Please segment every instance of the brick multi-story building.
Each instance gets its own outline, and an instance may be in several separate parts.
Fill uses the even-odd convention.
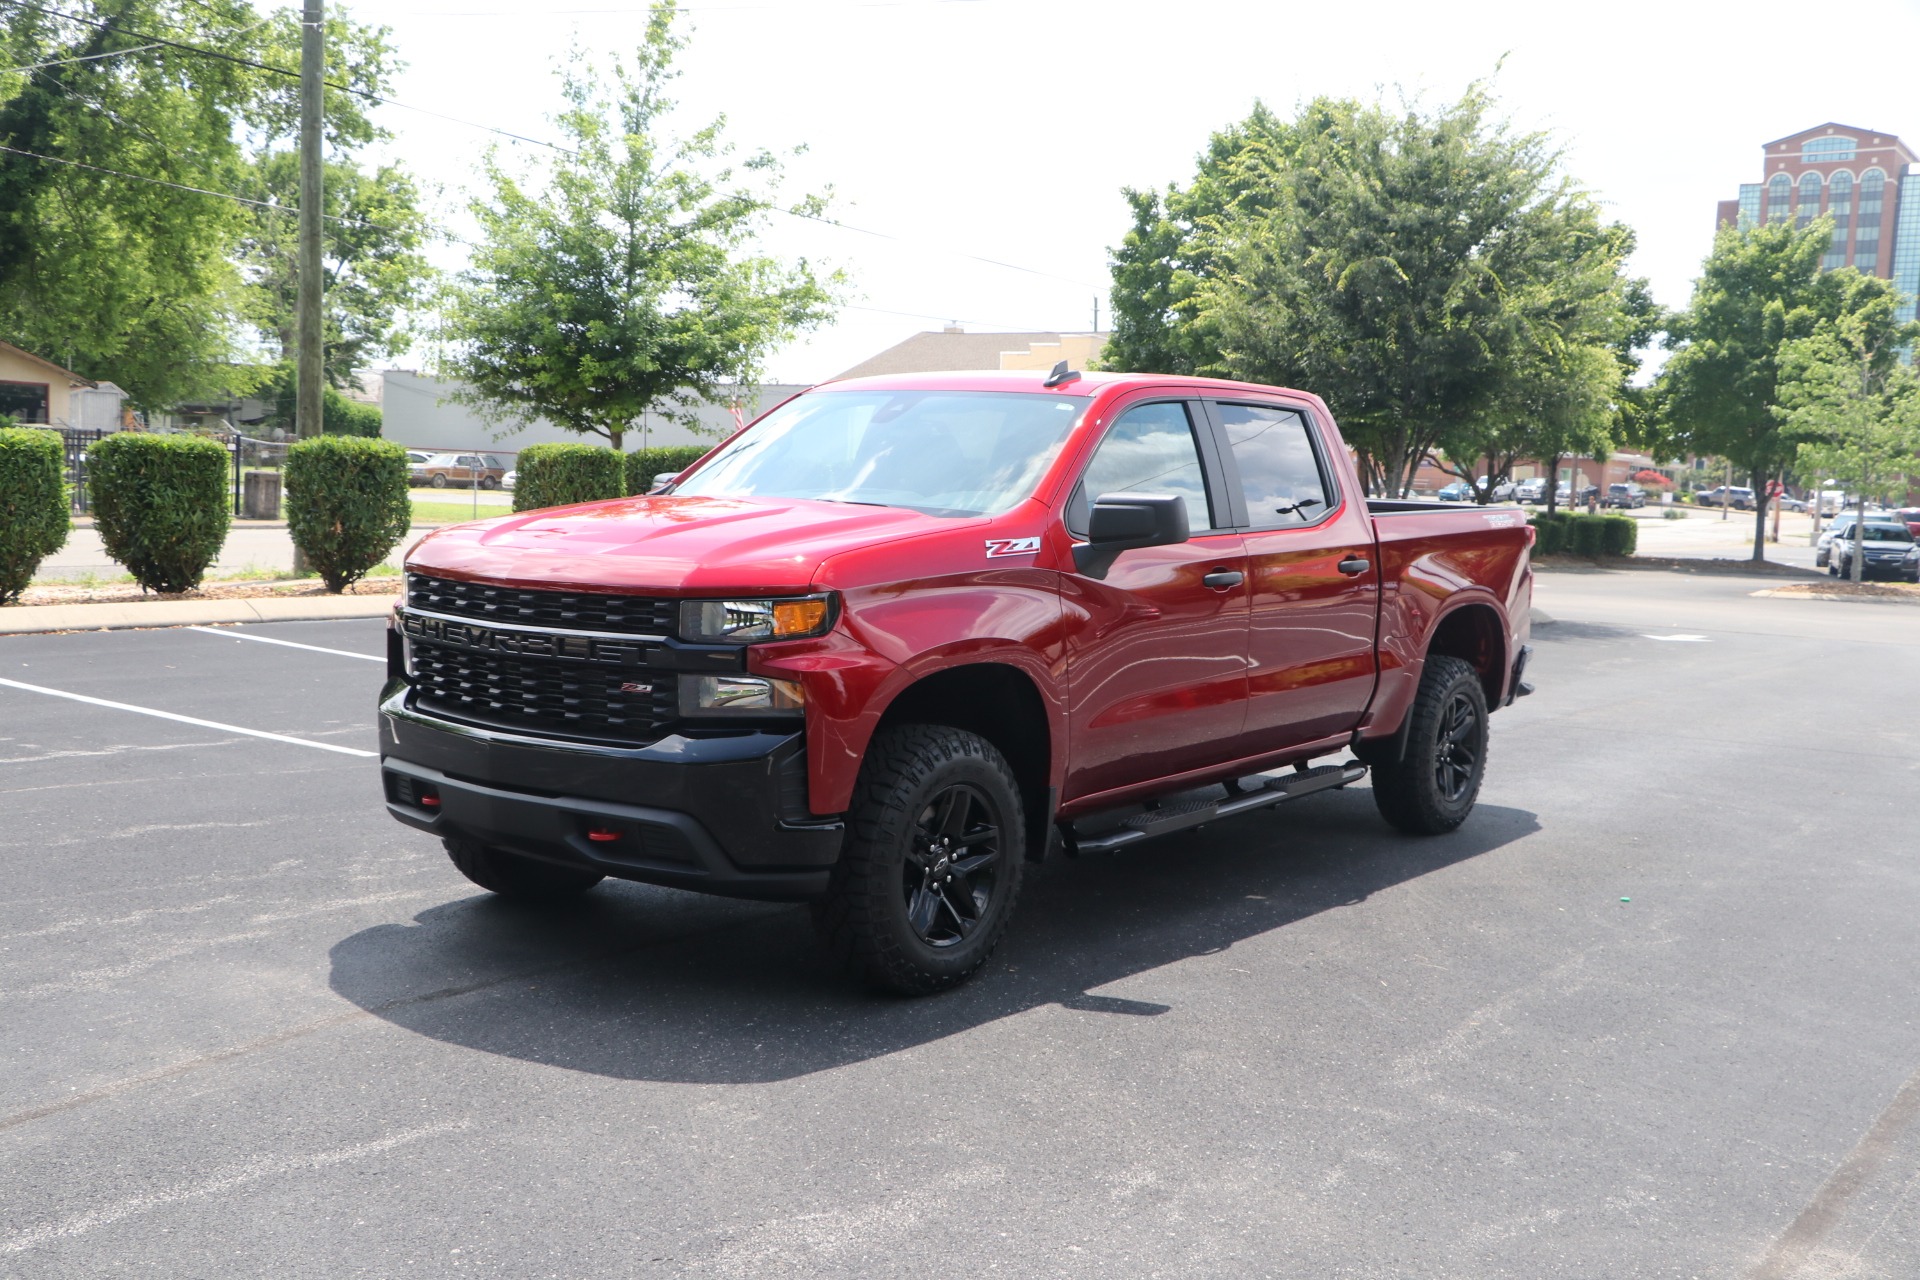
[[[1825,214],[1834,220],[1833,238],[1821,265],[1827,270],[1849,265],[1893,282],[1903,296],[1899,319],[1912,320],[1920,290],[1920,164],[1920,158],[1896,135],[1829,122],[1764,144],[1762,181],[1740,184],[1738,199],[1719,202],[1716,225],[1745,228],[1790,220],[1801,227]]]

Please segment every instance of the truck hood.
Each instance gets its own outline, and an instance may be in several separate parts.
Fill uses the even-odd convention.
[[[716,591],[805,592],[823,559],[852,548],[961,527],[974,522],[925,515],[908,509],[781,498],[717,498],[667,495],[635,498],[543,510],[449,527],[428,535],[406,556],[409,570],[516,585],[626,593],[702,594]]]

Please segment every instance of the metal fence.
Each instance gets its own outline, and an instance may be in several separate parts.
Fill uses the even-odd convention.
[[[88,446],[111,433],[105,430],[92,430],[64,427],[50,427],[63,437],[67,482],[70,487],[72,513],[83,514],[90,511],[90,496],[87,481],[87,452]]]

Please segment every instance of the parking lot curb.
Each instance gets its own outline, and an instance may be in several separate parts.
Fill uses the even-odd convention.
[[[346,619],[385,616],[391,609],[398,595],[272,597],[28,606],[0,609],[0,635],[75,631],[153,628],[192,625]]]

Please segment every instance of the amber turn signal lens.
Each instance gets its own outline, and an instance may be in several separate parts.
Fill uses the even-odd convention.
[[[789,601],[774,601],[772,609],[774,638],[780,638],[809,635],[824,629],[828,613],[828,602],[822,597]]]

